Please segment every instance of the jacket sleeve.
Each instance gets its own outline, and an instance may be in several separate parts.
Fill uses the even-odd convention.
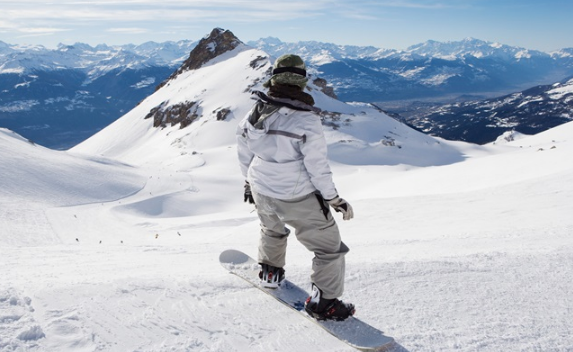
[[[250,164],[253,159],[254,155],[250,150],[247,145],[247,138],[244,131],[243,127],[244,119],[239,125],[236,132],[237,144],[237,150],[240,167],[243,176],[247,181],[247,174]],[[249,118],[247,116],[245,119]]]
[[[309,120],[310,122],[306,127],[305,135],[307,140],[301,144],[301,150],[305,167],[310,177],[312,183],[325,199],[332,199],[339,195],[332,178],[332,173],[328,162],[327,153],[327,146],[322,125],[318,117],[314,116]]]

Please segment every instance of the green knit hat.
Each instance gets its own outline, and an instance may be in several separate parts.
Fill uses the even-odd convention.
[[[285,54],[278,58],[275,62],[273,71],[273,75],[270,80],[262,85],[267,88],[278,84],[299,86],[302,90],[305,88],[308,80],[306,77],[306,66],[302,58],[297,55],[291,54]]]

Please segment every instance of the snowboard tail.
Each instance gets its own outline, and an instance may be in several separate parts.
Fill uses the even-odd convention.
[[[394,338],[385,336],[383,332],[352,316],[343,321],[321,320],[317,320],[307,314],[304,309],[304,303],[309,293],[295,284],[285,279],[278,288],[274,289],[262,287],[258,275],[260,267],[256,260],[252,258],[243,252],[231,249],[221,253],[219,258],[221,265],[231,273],[243,279],[253,286],[257,288],[297,312],[310,321],[316,324],[332,335],[351,346],[359,350],[371,352],[375,351],[380,352],[393,350],[395,346]]]

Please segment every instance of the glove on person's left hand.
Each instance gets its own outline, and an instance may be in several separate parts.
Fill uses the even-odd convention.
[[[251,189],[249,182],[245,181],[244,190],[244,202],[251,204],[255,204]]]
[[[337,196],[333,199],[329,200],[327,200],[328,204],[333,207],[334,210],[343,214],[343,220],[348,220],[352,219],[354,215],[353,210],[353,209],[349,203],[343,199]]]

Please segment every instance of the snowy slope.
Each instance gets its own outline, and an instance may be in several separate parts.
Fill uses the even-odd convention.
[[[0,198],[0,220],[4,228],[0,241],[1,245],[40,245],[59,242],[58,236],[54,233],[44,214],[45,207],[66,206],[107,201],[121,198],[138,191],[143,187],[145,179],[131,167],[114,161],[96,157],[80,158],[32,144],[18,135],[6,129],[0,129],[0,157],[1,163],[0,176],[2,183]],[[15,221],[21,216],[30,221],[32,224]]]
[[[178,76],[123,117],[87,141],[73,148],[72,152],[103,155],[136,164],[166,158],[165,153],[170,150],[173,156],[183,153],[197,152],[207,148],[226,146],[234,143],[237,123],[248,111],[254,102],[250,97],[252,90],[263,90],[262,84],[267,78],[267,71],[271,65],[267,53],[243,45],[225,54],[199,69],[188,71]],[[322,94],[320,88],[310,83],[309,87],[318,107],[325,111],[327,140],[331,145],[331,158],[336,161],[355,164],[367,163],[386,164],[403,163],[417,165],[431,165],[443,163],[444,155],[439,159],[429,152],[424,159],[417,157],[420,151],[429,148],[438,154],[444,154],[448,162],[462,160],[459,151],[442,144],[436,139],[415,131],[387,116],[370,105],[357,103],[349,105]],[[183,129],[178,125],[160,129],[153,128],[149,120],[144,119],[151,109],[161,105],[163,109],[185,102],[200,102],[200,119]],[[215,112],[222,108],[229,108],[233,113],[224,121],[217,121]],[[253,61],[260,62],[256,67],[250,67]]]
[[[0,134],[0,226],[2,233],[0,240],[0,351],[352,351],[348,347],[226,272],[218,265],[218,254],[232,247],[256,255],[259,227],[253,207],[242,203],[242,181],[236,160],[234,141],[235,124],[252,105],[247,88],[264,76],[268,62],[259,71],[248,64],[263,52],[242,46],[199,69],[183,73],[115,123],[70,152],[56,152],[35,146],[3,129]],[[502,145],[477,146],[434,139],[407,128],[367,105],[343,105],[312,89],[320,108],[341,113],[339,120],[327,116],[325,126],[337,189],[355,207],[356,219],[339,223],[344,241],[349,245],[345,299],[356,304],[359,317],[397,339],[396,351],[570,351],[573,344],[571,318],[573,284],[569,278],[573,263],[573,202],[573,123]],[[173,105],[186,100],[201,101],[203,115],[187,127],[154,128],[145,114],[162,102]],[[293,237],[290,242],[286,270],[289,279],[308,288],[311,256]],[[233,107],[233,115],[219,122],[211,112],[222,107]]]
[[[244,92],[256,77],[249,79],[249,74],[261,76],[265,70],[234,72],[236,68],[240,68],[265,53],[240,47],[228,54],[234,60],[226,60],[223,56],[219,64],[208,65],[198,70],[188,71],[180,75],[113,124],[84,143],[74,148],[73,151],[83,153],[100,154],[128,161],[137,162],[153,160],[154,152],[158,150],[158,157],[164,159],[166,150],[178,148],[169,148],[170,144],[183,138],[191,140],[196,148],[210,147],[228,145],[234,141],[234,132],[236,127],[224,121],[217,123],[214,111],[224,106],[236,109],[236,115],[244,115],[250,107],[249,92]],[[186,129],[181,129],[177,126],[161,129],[153,128],[152,120],[144,119],[151,109],[166,101],[165,108],[188,101],[201,101],[203,115],[201,121],[196,122]],[[215,130],[215,135],[209,134],[208,130]],[[197,137],[199,130],[206,131]],[[235,73],[229,77],[230,71]]]

